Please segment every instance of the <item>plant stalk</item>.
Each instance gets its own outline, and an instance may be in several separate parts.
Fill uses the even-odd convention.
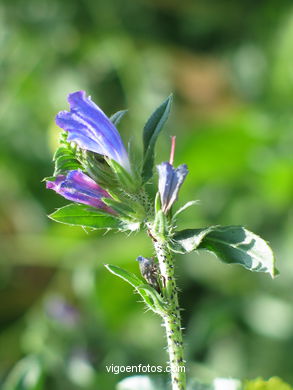
[[[186,383],[185,362],[183,358],[183,342],[180,311],[178,300],[178,291],[174,274],[174,259],[172,254],[168,248],[166,241],[161,238],[153,238],[153,242],[157,257],[162,281],[162,294],[167,304],[167,311],[162,315],[166,332],[169,358],[169,365],[171,372],[172,386],[172,390],[186,390]]]

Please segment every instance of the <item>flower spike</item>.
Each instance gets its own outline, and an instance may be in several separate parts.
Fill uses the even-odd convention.
[[[107,206],[100,198],[110,198],[109,193],[102,188],[93,180],[85,174],[80,170],[70,170],[65,177],[65,175],[58,175],[55,181],[47,181],[46,187],[53,190],[57,193],[61,195],[65,198],[78,203],[82,203],[98,209],[102,210],[111,214],[116,214],[114,210]]]
[[[57,114],[56,119],[56,124],[63,129],[68,132],[67,140],[76,143],[82,149],[88,150],[105,156],[114,160],[130,173],[131,171],[129,159],[124,145],[117,129],[100,108],[92,101],[90,97],[87,97],[85,91],[78,91],[68,95],[68,101],[70,105],[70,111],[62,111]]]

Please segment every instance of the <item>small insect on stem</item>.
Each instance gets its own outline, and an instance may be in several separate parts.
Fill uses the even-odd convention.
[[[158,280],[159,278],[159,274],[158,265],[155,263],[153,258],[146,258],[142,256],[138,256],[136,260],[139,262],[139,266],[141,274],[147,282],[159,292],[161,291]]]

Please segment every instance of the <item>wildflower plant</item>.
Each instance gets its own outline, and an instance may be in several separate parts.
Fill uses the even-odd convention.
[[[186,164],[174,167],[175,137],[172,137],[170,159],[154,167],[155,145],[170,112],[172,96],[168,97],[154,112],[147,121],[143,130],[143,152],[140,161],[133,161],[128,154],[116,127],[126,111],[120,111],[108,118],[83,90],[68,95],[70,111],[61,111],[56,118],[56,123],[62,130],[59,146],[54,156],[55,169],[52,177],[46,178],[46,186],[72,202],[49,215],[54,221],[94,229],[114,230],[124,232],[132,232],[143,228],[152,241],[154,249],[153,257],[145,257],[139,253],[137,259],[141,275],[139,276],[117,266],[108,264],[106,268],[111,272],[129,283],[142,298],[146,306],[161,317],[166,333],[173,390],[182,390],[186,388],[185,365],[179,301],[174,269],[174,257],[176,253],[184,254],[205,249],[214,253],[223,262],[229,264],[239,264],[251,271],[268,272],[273,278],[277,273],[274,263],[274,256],[268,244],[257,235],[240,226],[224,226],[194,227],[183,230],[177,230],[178,215],[183,211],[197,202],[191,201],[174,213],[174,208],[180,189],[188,173]],[[152,196],[148,189],[150,181],[158,183],[156,196]]]

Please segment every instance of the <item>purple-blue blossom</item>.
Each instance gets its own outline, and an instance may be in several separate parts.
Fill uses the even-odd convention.
[[[164,162],[157,166],[159,177],[159,181],[158,185],[161,202],[163,212],[166,213],[170,210],[173,204],[177,199],[179,190],[184,181],[186,176],[188,173],[187,165],[183,164],[175,168],[168,162]]]
[[[76,143],[80,148],[100,154],[116,161],[129,172],[131,171],[128,155],[119,133],[115,126],[98,106],[92,101],[90,97],[87,97],[85,91],[78,91],[68,95],[68,100],[70,107],[70,111],[62,111],[57,114],[56,119],[56,124],[63,129],[68,132],[67,140]]]
[[[88,176],[80,170],[71,170],[65,175],[58,175],[54,181],[47,181],[46,187],[53,190],[57,193],[61,195],[65,198],[74,202],[82,203],[107,212],[112,214],[116,213],[102,201],[101,198],[108,198],[110,197],[109,193],[102,188],[93,180]]]
[[[78,322],[80,318],[80,315],[77,309],[72,305],[68,303],[61,297],[56,296],[51,298],[46,302],[45,307],[46,312],[48,316],[60,323],[66,326],[71,327],[75,326]]]

